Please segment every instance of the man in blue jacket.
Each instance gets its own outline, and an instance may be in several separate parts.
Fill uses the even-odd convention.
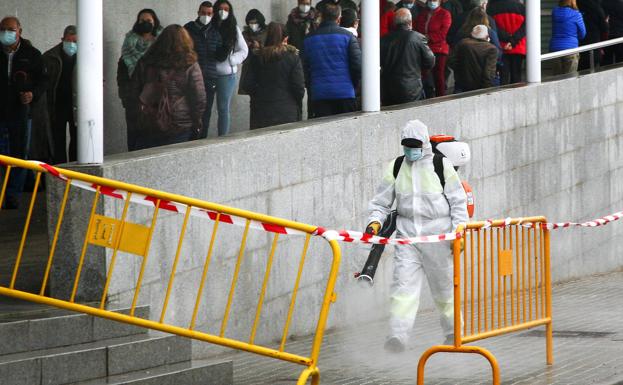
[[[358,41],[351,33],[340,27],[338,23],[341,16],[341,6],[328,2],[323,8],[321,15],[322,22],[317,30],[306,37],[304,43],[303,55],[306,83],[314,117],[320,117],[356,111],[355,90],[360,79],[361,73],[361,51]]]

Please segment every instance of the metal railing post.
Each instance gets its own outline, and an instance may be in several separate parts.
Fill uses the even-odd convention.
[[[103,26],[103,0],[77,0],[77,25],[79,37],[79,50],[77,54],[77,107],[77,138],[71,138],[72,142],[77,140],[77,159],[80,164],[101,164],[103,160]]]
[[[380,111],[380,28],[379,24],[380,14],[379,5],[378,1],[368,0],[362,0],[362,18],[361,22],[362,28],[362,110],[365,112],[376,112]]]
[[[526,25],[527,29],[526,33],[527,51],[526,65],[527,69],[527,81],[530,83],[541,83],[541,0],[526,0]]]

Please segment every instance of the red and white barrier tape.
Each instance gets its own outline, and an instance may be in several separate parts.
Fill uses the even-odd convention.
[[[342,242],[353,243],[394,245],[404,245],[420,243],[434,243],[459,239],[463,237],[461,232],[403,238],[386,238],[355,231],[343,230],[339,231],[318,227],[313,235],[320,236],[330,241],[335,240]],[[518,225],[528,228],[545,228],[549,230],[574,227],[598,227],[623,218],[623,210],[603,217],[582,223],[573,222],[551,223],[524,223],[520,221]],[[190,214],[192,216],[207,219],[214,221],[219,217],[219,222],[242,226],[246,226],[247,218],[220,213],[192,206]],[[127,199],[128,191],[90,183],[78,180],[71,179],[71,185],[87,190],[95,192],[99,186],[100,194],[123,200]],[[249,228],[282,234],[305,235],[305,232],[278,225],[251,220]],[[184,214],[186,213],[188,206],[180,203],[161,199],[158,206],[162,210]],[[155,207],[158,199],[154,197],[137,193],[133,193],[130,198],[131,202],[147,206]],[[70,180],[57,169],[45,163],[36,161],[30,161],[45,169],[49,174],[63,181]],[[486,219],[483,229],[494,227],[503,227],[511,225],[511,218],[506,218],[503,225],[493,226],[493,221]]]
[[[190,216],[216,221],[219,216],[219,222],[242,226],[246,226],[247,219],[246,218],[220,213],[201,208],[192,206]],[[70,184],[79,188],[95,192],[99,186],[99,192],[103,195],[115,198],[122,200],[126,200],[128,195],[127,191],[77,180],[71,179]],[[275,233],[303,235],[305,232],[277,225],[254,220],[250,220],[249,228]],[[182,214],[186,214],[188,206],[184,204],[176,202],[161,199],[158,205],[159,209]],[[158,198],[137,193],[131,193],[130,202],[148,206],[155,207],[158,201]],[[41,162],[34,162],[55,177],[66,182],[69,178],[65,177],[57,168]]]
[[[405,245],[419,243],[432,243],[453,240],[462,238],[462,232],[424,236],[420,236],[407,238],[387,238],[375,236],[355,231],[342,230],[340,231],[330,230],[319,227],[316,231],[315,235],[322,236],[328,240],[336,240],[341,242],[371,244],[396,245]],[[518,225],[527,228],[532,228],[536,227],[551,230],[574,227],[598,227],[623,218],[623,211],[622,211],[596,219],[581,223],[573,222],[551,223],[536,223],[532,222],[522,223],[521,218]],[[511,218],[506,218],[503,225],[493,226],[493,220],[486,220],[482,229],[494,227],[505,227],[511,225]]]
[[[372,244],[395,245],[405,245],[419,243],[433,243],[458,239],[462,238],[462,233],[459,232],[443,234],[405,238],[388,238],[376,236],[360,232],[343,230],[340,231],[330,230],[320,227],[319,226],[314,234],[315,235],[321,236],[328,240],[336,240],[342,242]]]

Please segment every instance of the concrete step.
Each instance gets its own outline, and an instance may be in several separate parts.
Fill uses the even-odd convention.
[[[34,311],[24,312],[12,312],[4,313],[0,323],[0,351],[1,355],[40,350],[86,343],[127,336],[146,334],[148,329],[142,328],[92,316],[59,310],[45,309],[39,309]],[[149,318],[149,306],[136,307],[135,313],[136,317]],[[118,311],[127,314],[129,310],[123,309]]]
[[[151,369],[133,372],[115,376],[80,382],[79,385],[120,385],[124,384],[135,385],[233,385],[233,365],[232,361],[211,362],[205,361],[188,361],[188,362],[166,365]],[[78,385],[77,382],[72,385]]]
[[[191,340],[175,336],[152,336],[145,333],[131,336],[97,341],[83,344],[11,354],[0,356],[0,379],[8,384],[21,385],[42,384],[51,385],[72,383],[151,368],[191,360]]]

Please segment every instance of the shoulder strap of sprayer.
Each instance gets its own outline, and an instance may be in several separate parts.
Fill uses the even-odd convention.
[[[434,153],[433,156],[433,160],[434,170],[438,177],[441,183],[442,189],[445,188],[445,181],[443,161],[444,156],[440,154]],[[405,157],[404,155],[396,158],[394,163],[393,172],[394,179],[398,178],[397,177]]]

